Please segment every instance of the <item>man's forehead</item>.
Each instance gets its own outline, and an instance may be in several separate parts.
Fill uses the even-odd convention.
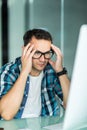
[[[30,41],[30,43],[35,44],[40,42],[44,42],[42,43],[46,42],[51,43],[51,41],[44,39],[38,39],[34,36],[33,36]]]

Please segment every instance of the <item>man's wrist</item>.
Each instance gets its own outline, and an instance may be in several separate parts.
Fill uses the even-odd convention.
[[[67,71],[65,67],[63,67],[63,70],[59,72],[56,73],[58,77],[63,75],[68,73],[67,72]]]

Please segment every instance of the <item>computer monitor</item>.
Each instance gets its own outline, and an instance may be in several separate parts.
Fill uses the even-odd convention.
[[[78,42],[76,53],[74,65],[72,77],[71,83],[69,96],[68,100],[67,107],[65,115],[64,124],[64,130],[69,130],[67,129],[73,130],[71,129],[76,130],[74,129],[79,128],[87,126],[87,25],[82,25],[80,30]]]

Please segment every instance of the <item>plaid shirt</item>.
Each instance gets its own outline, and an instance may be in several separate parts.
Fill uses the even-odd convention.
[[[55,116],[60,114],[60,104],[62,103],[63,97],[62,91],[58,77],[57,77],[55,72],[50,64],[47,64],[47,65],[44,70],[44,75],[42,80],[41,89],[41,107],[42,105],[41,112],[41,116],[50,116],[55,115]],[[14,62],[8,63],[3,66],[2,67],[0,70],[0,82],[1,80],[0,87],[0,99],[9,91],[16,81],[20,74],[21,68],[21,58],[19,57],[17,58],[16,58]],[[20,108],[18,112],[17,113],[14,118],[20,118],[22,117],[22,113],[23,113],[26,102],[28,96],[30,80],[29,76],[28,75],[25,88],[22,102],[20,106]],[[56,99],[57,96],[59,100]]]

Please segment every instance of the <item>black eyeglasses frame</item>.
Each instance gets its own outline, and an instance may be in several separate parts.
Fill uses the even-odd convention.
[[[44,58],[47,59],[51,59],[54,54],[54,52],[51,48],[51,50],[43,53],[44,52],[36,51],[37,52],[42,54],[37,58],[35,58],[34,56],[31,58],[35,59],[39,59],[43,54],[44,56]],[[46,54],[50,52],[52,54],[50,58],[46,58],[45,55]]]

